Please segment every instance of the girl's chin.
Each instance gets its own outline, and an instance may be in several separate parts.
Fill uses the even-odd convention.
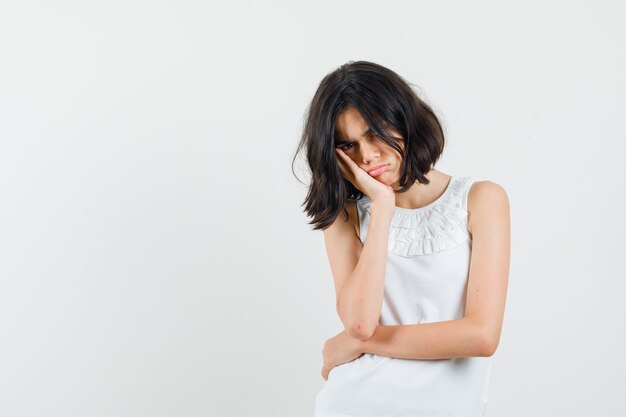
[[[397,184],[398,179],[397,179],[394,181],[392,181],[387,175],[386,177],[384,172],[383,174],[378,177],[374,178],[378,181],[386,185],[391,186],[395,184]]]

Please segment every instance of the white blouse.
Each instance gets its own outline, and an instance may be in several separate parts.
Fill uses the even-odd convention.
[[[475,178],[453,176],[443,194],[429,205],[415,209],[395,207],[390,228],[383,301],[379,325],[391,325],[425,323],[458,319],[464,316],[467,283],[472,243],[467,221],[467,195]],[[425,416],[432,417],[478,417],[484,415],[490,382],[492,357],[471,357],[435,360],[400,359],[364,353],[361,357],[332,369],[324,386],[315,398],[315,417],[410,417]],[[370,220],[370,199],[364,195],[357,203],[361,242],[365,241]]]

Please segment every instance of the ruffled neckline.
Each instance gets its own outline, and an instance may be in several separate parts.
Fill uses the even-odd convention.
[[[404,208],[395,206],[390,226],[389,241],[388,248],[390,252],[406,257],[431,254],[451,249],[470,238],[467,228],[467,211],[461,207],[461,194],[467,181],[471,177],[460,177],[452,176],[448,185],[440,197],[424,207],[416,208]],[[357,202],[360,207],[359,224],[369,223],[371,200],[364,194]],[[361,241],[365,242],[365,237],[362,237]]]

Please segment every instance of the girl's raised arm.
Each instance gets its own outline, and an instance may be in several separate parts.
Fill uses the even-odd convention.
[[[371,219],[365,243],[361,244],[354,227],[357,215],[355,203],[347,202],[350,219],[344,221],[344,216],[340,215],[331,226],[324,230],[325,245],[335,285],[337,311],[348,335],[361,340],[367,340],[372,336],[378,324],[382,306],[390,224],[393,213],[394,203],[385,201],[373,201],[370,207]]]

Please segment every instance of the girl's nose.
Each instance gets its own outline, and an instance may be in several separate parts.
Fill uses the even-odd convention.
[[[364,163],[366,164],[374,160],[379,158],[380,153],[377,147],[373,144],[367,143],[362,143],[366,141],[362,141],[360,148],[361,148],[361,157]]]

